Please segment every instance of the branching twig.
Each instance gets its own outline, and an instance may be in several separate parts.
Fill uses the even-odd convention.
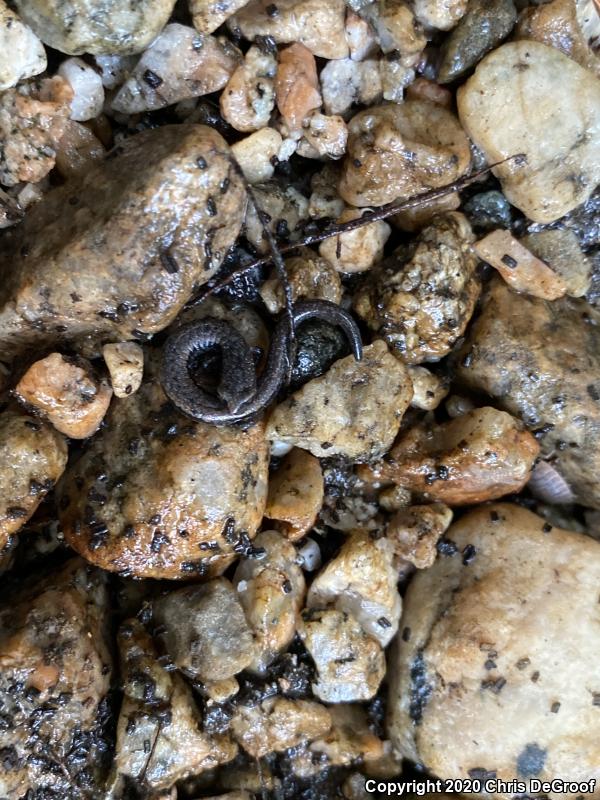
[[[442,198],[453,192],[462,190],[478,180],[496,167],[513,160],[519,166],[526,162],[526,154],[516,154],[481,169],[448,185],[421,193],[415,196],[399,202],[392,202],[368,212],[356,219],[341,223],[336,223],[317,233],[307,235],[296,242],[280,245],[275,240],[268,226],[263,220],[263,212],[259,208],[252,192],[244,178],[251,199],[265,231],[270,250],[269,254],[254,260],[234,271],[206,291],[199,300],[203,300],[231,283],[236,277],[272,261],[274,262],[285,293],[287,314],[291,314],[291,291],[283,261],[282,254],[293,251],[303,246],[309,246],[341,234],[356,230],[370,223],[385,219],[398,213]],[[241,173],[241,168],[236,167]]]

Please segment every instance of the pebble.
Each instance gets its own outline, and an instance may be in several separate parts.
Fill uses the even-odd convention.
[[[273,697],[265,700],[259,705],[249,706],[239,705],[232,719],[232,732],[239,743],[252,758],[259,759],[273,752],[280,752],[304,744],[327,734],[331,727],[331,715],[326,707],[313,701],[290,699],[283,697]]]
[[[112,390],[107,381],[96,377],[91,364],[84,359],[72,359],[57,353],[53,353],[45,358],[32,364],[21,378],[15,389],[16,397],[28,406],[34,407],[52,423],[56,429],[70,438],[79,439],[87,438],[97,431],[104,418],[109,407],[112,396]]]
[[[326,703],[357,702],[367,700],[375,695],[385,674],[385,654],[378,641],[366,633],[356,619],[347,613],[334,609],[307,609],[303,614],[299,635],[315,664],[317,671],[317,680],[311,684],[314,696]]]
[[[453,29],[467,11],[468,4],[468,0],[415,0],[414,7],[414,12],[417,19],[426,29],[435,29],[445,31]]]
[[[251,184],[259,184],[267,181],[272,178],[275,170],[274,163],[282,146],[283,140],[279,132],[269,127],[265,127],[234,143],[231,147],[232,153],[242,170],[247,181]]]
[[[377,478],[394,482],[434,502],[442,502],[452,506],[467,505],[494,499],[521,490],[529,479],[531,470],[540,451],[540,447],[533,435],[526,431],[521,421],[502,411],[489,407],[482,407],[469,412],[448,422],[437,424],[420,423],[412,427],[397,440],[387,459],[371,467],[362,467],[365,478],[369,475],[368,470],[372,469]]]
[[[45,50],[39,39],[6,4],[4,0],[0,0],[0,92],[15,86],[18,82],[39,74],[46,69],[47,61]]]
[[[319,86],[315,57],[309,49],[300,43],[295,43],[279,51],[275,87],[277,107],[289,131],[292,132],[301,129],[305,119],[311,110],[320,108],[322,101]]]
[[[527,156],[527,165],[519,165],[514,161],[494,169],[507,199],[533,221],[547,223],[558,219],[589,198],[600,181],[600,160],[596,157],[600,146],[600,83],[594,75],[557,50],[534,41],[519,41],[502,45],[484,58],[477,67],[475,73],[457,92],[460,121],[472,140],[483,151],[489,164],[522,152]],[[509,116],[504,112],[507,108],[513,109]]]
[[[255,636],[255,656],[249,668],[259,673],[263,673],[279,653],[291,643],[297,631],[299,614],[304,600],[306,588],[303,573],[297,562],[297,551],[281,532],[270,530],[260,532],[254,542],[254,547],[262,549],[261,558],[245,558],[238,564],[233,580],[248,622]]]
[[[391,684],[388,705],[388,728],[394,747],[438,778],[464,778],[493,771],[507,781],[537,778],[544,782],[569,771],[576,756],[579,781],[593,780],[597,773],[596,743],[600,730],[600,718],[595,707],[597,664],[595,654],[600,641],[598,626],[589,611],[597,608],[600,573],[600,544],[589,537],[550,526],[545,520],[514,504],[497,504],[473,510],[448,529],[447,540],[454,544],[454,555],[440,556],[431,568],[417,572],[408,589],[402,623],[410,634],[396,638],[390,663]],[[580,793],[571,788],[561,795],[572,800]]]
[[[395,563],[409,562],[417,569],[425,569],[431,567],[435,561],[438,554],[437,545],[439,540],[445,533],[452,521],[453,513],[449,507],[442,503],[433,503],[429,505],[415,505],[397,510],[389,521],[386,528],[386,537],[393,548]]]
[[[52,78],[28,81],[0,94],[0,185],[13,186],[23,181],[36,183],[46,176],[55,164],[56,148],[64,132],[70,112],[70,104],[73,93],[68,83],[58,76]]]
[[[339,329],[319,320],[310,320],[299,328],[297,335],[297,341],[295,358],[292,370],[290,385],[294,388],[300,387],[307,382],[323,374],[338,360],[349,353],[348,343],[344,335]]]
[[[513,291],[497,278],[491,283],[482,303],[480,315],[471,328],[465,344],[457,354],[456,373],[460,384],[473,391],[493,398],[503,408],[523,420],[530,429],[542,432],[543,456],[555,455],[553,465],[575,492],[577,501],[588,507],[600,508],[600,486],[598,482],[599,458],[600,405],[595,398],[600,396],[600,314],[584,300],[565,297],[551,303]]]
[[[353,104],[370,105],[380,99],[383,91],[378,61],[374,59],[367,59],[359,63],[350,58],[341,59],[328,61],[321,71],[320,76],[320,82],[325,112],[330,115],[341,115],[347,117]]]
[[[340,273],[354,273],[367,271],[381,260],[383,256],[384,247],[391,233],[391,228],[384,220],[378,220],[349,232],[339,234],[324,240],[319,246],[319,253],[324,258]],[[338,224],[361,218],[369,209],[361,210],[346,208],[336,221]]]
[[[302,560],[302,567],[305,572],[314,572],[320,568],[322,561],[321,552],[319,546],[315,540],[309,537],[298,549],[298,555]]]
[[[106,155],[106,151],[103,145],[87,126],[69,119],[66,123],[64,132],[55,149],[56,168],[60,175],[66,179],[80,175],[96,163],[103,160]]]
[[[388,645],[397,632],[403,604],[397,589],[397,572],[393,565],[393,550],[387,538],[374,539],[366,532],[359,531],[350,534],[344,542],[340,551],[315,577],[310,587],[307,598],[307,608],[323,608],[331,606],[350,615],[359,622],[363,629],[384,647]]]
[[[0,472],[0,551],[7,543],[10,536],[18,531],[33,514],[45,496],[53,487],[65,469],[68,453],[65,438],[46,422],[9,407],[0,414],[0,462],[3,466]]]
[[[323,475],[319,460],[304,450],[294,448],[283,460],[279,467],[271,476],[269,482],[269,492],[264,516],[275,523],[275,528],[280,530],[291,542],[301,538],[311,529],[323,504],[324,492]]]
[[[448,378],[439,376],[433,373],[423,366],[410,366],[409,372],[413,386],[413,397],[411,402],[411,406],[426,411],[431,411],[438,407],[441,401],[449,393],[449,382]]]
[[[378,206],[396,200],[408,198],[426,190],[450,184],[466,172],[470,164],[471,158],[468,140],[455,116],[439,104],[420,100],[408,100],[401,104],[376,106],[356,114],[349,124],[348,152],[343,164],[339,193],[347,203],[358,206]]]
[[[384,342],[379,340],[364,348],[362,361],[357,362],[352,355],[339,360],[322,376],[312,380],[275,408],[268,421],[267,434],[268,439],[289,443],[307,450],[317,457],[340,455],[355,461],[375,458],[388,450],[399,429],[401,419],[412,396],[412,388],[406,367],[390,354]]]
[[[403,66],[414,66],[427,42],[424,32],[414,13],[412,8],[401,0],[389,0],[384,4],[373,2],[361,4],[360,15],[370,23],[375,33],[377,41],[384,54],[393,53],[395,58],[401,61]]]
[[[106,423],[78,461],[70,466],[62,486],[60,516],[66,541],[90,561],[110,571],[124,572],[133,576],[185,580],[199,576],[208,577],[221,574],[241,553],[248,551],[262,519],[267,495],[268,450],[261,424],[242,430],[188,421],[170,406],[156,380],[149,378],[137,392],[112,404]]]
[[[347,766],[362,763],[363,768],[381,758],[384,752],[384,743],[372,732],[370,722],[365,709],[359,705],[350,703],[340,703],[329,707],[332,723],[331,731],[325,736],[311,743],[309,747],[310,752],[326,758],[329,765],[334,766]]]
[[[302,132],[303,138],[298,145],[298,154],[310,158],[329,159],[336,160],[341,158],[345,154],[347,145],[347,127],[343,118],[338,115],[326,115],[313,110],[305,119]]]
[[[239,51],[227,40],[197,33],[193,28],[176,23],[168,24],[144,53],[131,74],[122,86],[112,102],[112,108],[116,111],[129,114],[162,108],[189,98],[198,97],[218,91],[226,85],[241,61]]]
[[[235,589],[229,581],[221,577],[206,583],[173,591],[153,601],[153,620],[165,631],[160,637],[174,664],[187,675],[202,682],[226,681],[250,665],[254,656],[254,642]]]
[[[259,131],[261,129],[274,130],[267,127],[275,104],[275,78],[278,73],[277,60],[273,54],[265,52],[258,47],[252,45],[247,52],[241,65],[232,74],[220,97],[220,109],[223,117],[235,130],[243,132]]]
[[[586,3],[569,0],[552,0],[550,2],[525,8],[521,14],[515,33],[517,39],[534,40],[558,49],[585,68],[593,72],[600,77],[600,58],[593,48],[593,38],[598,36],[598,10],[593,7],[586,11]],[[582,23],[586,16],[590,19],[589,28],[593,30],[593,17],[594,13],[596,18],[596,30],[592,36],[588,36],[588,26]]]
[[[359,62],[375,54],[377,50],[377,42],[374,31],[368,21],[361,18],[360,16],[349,9],[346,15],[345,31],[351,59]]]
[[[254,188],[254,195],[261,208],[269,220],[268,224],[273,234],[280,238],[282,228],[285,233],[285,237],[292,239],[298,236],[297,231],[301,222],[308,218],[308,199],[292,185],[283,186],[274,180],[260,184]],[[245,227],[246,239],[261,253],[269,252],[269,245],[265,238],[264,230],[258,218],[254,205],[249,203],[246,212]]]
[[[88,0],[16,0],[16,6],[22,18],[45,44],[68,55],[79,55],[85,53],[96,55],[139,53],[152,42],[164,27],[173,9],[176,0],[141,0],[133,5],[127,0],[101,0],[95,4],[91,14]]]
[[[583,297],[589,290],[591,283],[592,265],[591,261],[582,251],[575,233],[568,229],[561,228],[544,230],[533,232],[520,239],[521,244],[528,248],[534,255],[546,262],[565,284],[567,294],[573,297]]]
[[[115,54],[116,55],[96,55],[93,60],[99,72],[102,83],[105,89],[110,90],[116,89],[123,84],[133,70],[138,61],[137,56],[131,56]]]
[[[245,5],[248,3],[248,0],[189,0],[188,3],[194,26],[199,33],[207,34],[212,33]]]
[[[293,303],[300,299],[323,300],[339,304],[342,298],[342,288],[339,274],[325,258],[321,258],[312,250],[307,247],[298,248],[298,255],[285,259],[285,266],[292,295]],[[277,313],[283,309],[285,304],[284,291],[274,269],[270,276],[262,285],[260,293],[262,299],[271,314]],[[317,329],[314,325],[316,321],[312,321],[311,327]],[[300,352],[297,348],[297,361]]]
[[[57,73],[69,83],[73,92],[73,97],[71,101],[71,109],[70,118],[75,121],[86,121],[98,116],[102,111],[104,104],[104,89],[101,76],[80,58],[70,58],[61,63]]]
[[[137,619],[129,619],[122,624],[118,636],[123,691],[124,695],[117,724],[114,766],[117,774],[138,781],[142,775],[144,783],[153,795],[162,790],[168,790],[177,781],[230,761],[237,755],[237,747],[228,734],[210,734],[203,730],[203,720],[195,703],[191,689],[178,672],[168,672],[160,663],[158,653],[152,639]]]
[[[363,284],[354,295],[354,309],[373,331],[384,337],[395,356],[412,365],[428,361],[437,361],[449,353],[457,340],[463,334],[472,315],[480,292],[480,284],[476,273],[477,259],[470,248],[474,237],[466,218],[460,212],[451,212],[436,216],[409,247],[402,245],[378,267],[367,275]]]
[[[239,30],[245,38],[252,41],[257,36],[272,37],[277,44],[296,43],[304,45],[316,56],[328,59],[339,59],[348,56],[348,46],[345,34],[345,0],[328,0],[327,4],[319,0],[277,0],[276,6],[277,14],[269,14],[272,4],[269,0],[250,0],[239,12],[229,19],[228,25],[232,31]]]
[[[496,190],[492,190],[476,194],[464,203],[463,210],[473,228],[485,232],[500,227],[510,229],[512,225],[512,213],[511,206],[502,193]]]
[[[509,35],[517,19],[517,12],[512,0],[470,0],[466,13],[444,41],[441,50],[441,61],[438,73],[439,83],[449,83],[461,77],[480,61],[485,54],[494,48]]]
[[[87,776],[86,788],[94,796],[103,796],[106,773],[104,755],[112,748],[111,734],[101,726],[108,716],[106,706],[112,681],[112,645],[108,620],[110,613],[107,576],[76,558],[71,558],[66,563],[22,577],[0,608],[0,626],[3,633],[0,645],[0,699],[2,710],[2,760],[0,764],[0,784],[6,797],[42,796],[69,797],[74,785],[71,775],[58,767],[65,762],[57,753],[64,754],[68,764]]]
[[[129,396],[138,390],[142,382],[144,361],[144,354],[142,348],[134,342],[122,342],[118,343],[110,343],[103,346],[102,351],[103,357],[109,371],[111,383],[115,396],[120,398]]]
[[[239,177],[232,171],[226,144],[216,132],[200,125],[171,125],[141,132],[120,144],[110,157],[64,185],[47,192],[42,200],[29,210],[25,220],[7,239],[0,262],[0,276],[11,275],[10,289],[0,304],[0,345],[5,359],[23,351],[29,345],[88,339],[91,344],[144,338],[166,327],[176,316],[196,288],[212,276],[239,232],[244,212],[244,193]],[[63,214],[64,208],[77,208],[73,214]],[[211,197],[218,211],[212,215]],[[101,218],[101,227],[90,222]],[[220,188],[227,178],[225,193]]]

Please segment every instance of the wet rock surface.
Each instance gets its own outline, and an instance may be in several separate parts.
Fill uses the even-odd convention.
[[[418,364],[424,361],[434,361],[448,354],[456,341],[463,333],[472,314],[480,291],[480,285],[475,270],[477,262],[470,246],[474,238],[466,218],[461,213],[449,213],[437,217],[411,245],[398,248],[392,256],[381,263],[367,279],[354,298],[354,308],[373,330],[385,339],[393,353],[408,364]]]
[[[96,340],[117,336],[128,338],[151,334],[165,327],[177,314],[194,288],[211,277],[240,228],[243,210],[243,192],[227,158],[226,145],[217,133],[203,126],[189,125],[144,132],[124,143],[111,159],[49,193],[7,243],[0,262],[0,272],[5,278],[0,305],[0,342],[6,357],[40,341],[90,337]],[[214,218],[209,200],[213,197],[221,216]],[[226,177],[229,182],[224,194],[217,188]],[[63,207],[74,208],[73,214],[65,218]],[[123,253],[126,259],[113,259]]]
[[[0,617],[0,706],[3,724],[0,730],[0,750],[2,757],[0,772],[0,792],[7,797],[23,797],[30,793],[74,798],[84,791],[99,791],[109,766],[107,732],[103,728],[111,714],[107,702],[112,665],[109,639],[107,579],[101,571],[92,569],[80,559],[73,559],[62,568],[47,575],[35,576],[12,593],[8,604],[4,593]]]
[[[597,604],[598,543],[588,537],[551,527],[544,519],[514,505],[500,504],[476,509],[450,528],[446,538],[455,545],[455,554],[440,558],[431,569],[417,573],[407,593],[403,624],[410,633],[396,641],[392,672],[389,729],[394,744],[405,754],[441,777],[493,773],[502,780],[538,778],[542,780],[572,766],[575,756],[581,781],[597,775],[595,732],[600,723],[594,704],[595,666],[594,651],[599,629],[592,610]],[[563,643],[564,626],[569,628],[569,641],[578,654],[576,663]]]
[[[29,414],[10,408],[0,413],[0,452],[2,467],[0,474],[0,549],[7,545],[10,537],[24,525],[34,512],[46,494],[50,492],[62,474],[67,462],[67,447],[64,437],[49,424]]]
[[[20,81],[31,77],[44,71],[47,65],[45,50],[37,37],[3,1],[0,6],[0,92],[14,86]]]
[[[504,44],[481,61],[472,77],[458,91],[458,107],[461,123],[469,136],[491,162],[524,152],[528,164],[521,166],[513,161],[494,170],[509,201],[535,222],[552,222],[588,199],[600,180],[600,169],[596,156],[600,141],[600,84],[595,76],[555,49],[532,40]],[[504,109],[513,108],[513,113],[506,117]],[[553,130],[555,135],[548,137],[547,130]]]
[[[262,518],[266,497],[267,446],[261,424],[244,431],[231,428],[219,428],[186,420],[170,406],[157,383],[149,381],[137,393],[114,404],[106,420],[106,425],[80,459],[74,463],[65,476],[61,493],[61,520],[68,543],[89,560],[107,569],[141,577],[163,577],[177,580],[208,574],[219,574],[240,554],[248,550]]]
[[[352,355],[338,361],[320,378],[315,378],[274,409],[269,419],[266,434],[269,439],[307,449],[314,455],[327,457],[341,454],[353,460],[372,458],[387,450],[399,428],[401,418],[412,396],[412,387],[406,368],[391,356],[384,342],[377,341],[364,349],[362,361],[357,362]]]
[[[521,418],[531,430],[544,429],[542,452],[553,456],[555,466],[583,504],[598,508],[600,501],[596,476],[597,427],[598,405],[596,387],[600,382],[598,361],[597,314],[585,301],[565,297],[551,303],[515,293],[497,280],[492,285],[483,301],[482,312],[462,349],[458,372],[461,382],[495,398],[507,410]]]

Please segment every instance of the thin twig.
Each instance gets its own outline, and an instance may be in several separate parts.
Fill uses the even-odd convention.
[[[304,246],[309,246],[341,234],[356,230],[368,224],[385,219],[398,213],[442,198],[454,192],[459,191],[469,186],[498,166],[513,160],[519,166],[526,163],[526,154],[515,154],[479,170],[448,185],[424,192],[399,202],[392,202],[367,212],[360,217],[343,223],[336,223],[317,233],[307,235],[296,242],[280,245],[274,239],[268,225],[265,228],[270,249],[270,253],[239,268],[210,288],[201,296],[200,301],[220,290],[234,281],[236,277],[272,261],[274,262],[285,293],[287,313],[291,314],[291,292],[282,255]],[[262,223],[261,213],[250,189],[250,196]]]

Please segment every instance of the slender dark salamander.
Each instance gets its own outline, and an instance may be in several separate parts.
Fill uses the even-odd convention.
[[[218,425],[240,422],[258,415],[274,400],[285,379],[291,359],[287,320],[283,316],[278,322],[271,340],[265,368],[257,382],[251,349],[239,333],[225,321],[208,318],[184,326],[170,336],[164,346],[160,377],[164,391],[178,409],[193,419]],[[358,361],[362,358],[362,343],[359,330],[352,316],[335,304],[324,300],[296,302],[293,307],[293,325],[299,325],[313,317],[342,328]],[[193,361],[206,349],[220,347],[222,359],[222,374],[216,397],[201,388],[193,379]]]

